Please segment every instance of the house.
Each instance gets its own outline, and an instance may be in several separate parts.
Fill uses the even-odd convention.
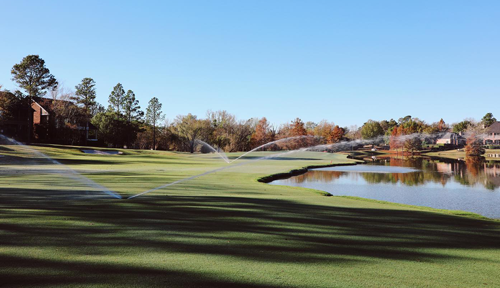
[[[465,144],[465,140],[463,136],[453,132],[448,132],[443,135],[443,136],[438,139],[437,138],[436,144],[446,144],[455,146],[459,146]]]
[[[97,128],[93,125],[87,122],[83,116],[80,108],[70,101],[38,97],[34,97],[31,106],[34,112],[33,117],[34,137],[39,141],[52,143],[69,144],[84,144],[97,141]]]
[[[500,122],[496,122],[487,128],[485,135],[483,136],[484,145],[500,145]]]
[[[87,119],[82,114],[82,109],[70,101],[52,99],[48,98],[34,97],[31,103],[31,108],[26,98],[22,99],[10,92],[6,91],[0,91],[0,133],[22,141],[29,140],[37,142],[79,145],[97,141],[97,128],[90,123],[87,123]]]
[[[38,103],[35,101],[33,101],[31,106],[34,112],[33,113],[33,124],[37,124],[40,125],[44,124],[48,124],[49,116],[51,114]]]

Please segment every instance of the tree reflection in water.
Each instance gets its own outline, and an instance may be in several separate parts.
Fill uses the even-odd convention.
[[[347,175],[347,173],[345,172],[333,171],[322,171],[312,170],[307,173],[290,178],[291,181],[295,183],[302,183],[306,181],[325,182],[332,182],[337,179],[338,179],[343,175]],[[318,172],[329,172],[327,173],[316,173]]]
[[[430,182],[440,184],[444,186],[452,179],[461,184],[466,186],[481,185],[490,190],[494,190],[500,186],[500,162],[485,162],[484,157],[468,157],[465,161],[433,158],[418,157],[410,158],[391,158],[379,159],[367,165],[377,165],[407,167],[419,169],[417,172],[403,173],[374,173],[368,172],[352,173],[336,171],[312,170],[302,175],[290,178],[293,183],[302,183],[307,181],[316,182],[333,182],[342,177],[362,177],[366,182],[371,184],[386,183],[399,183],[409,186],[419,186]]]

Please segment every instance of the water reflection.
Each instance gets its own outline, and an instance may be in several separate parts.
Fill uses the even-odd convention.
[[[416,168],[420,171],[408,173],[375,173],[363,172],[355,174],[351,172],[316,170],[312,170],[305,174],[290,178],[289,181],[298,184],[306,181],[325,182],[333,182],[341,177],[362,177],[366,182],[371,184],[386,183],[400,183],[409,186],[416,186],[423,185],[427,183],[439,183],[444,187],[449,181],[455,181],[465,186],[483,185],[487,189],[494,190],[500,187],[500,162],[487,162],[481,157],[469,157],[464,161],[440,159],[422,158],[393,158],[379,159],[367,165],[395,166]]]
[[[333,195],[355,196],[406,204],[432,207],[442,209],[460,210],[478,213],[491,218],[500,218],[500,162],[485,162],[483,158],[476,157],[463,160],[453,160],[426,158],[411,158],[407,159],[395,158],[378,159],[369,164],[365,165],[326,168],[313,170],[301,175],[282,180],[272,181],[272,185],[284,185],[306,187],[326,191]],[[394,169],[394,166],[405,167],[414,169]]]

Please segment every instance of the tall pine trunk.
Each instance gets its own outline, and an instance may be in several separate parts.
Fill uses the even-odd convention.
[[[156,143],[155,134],[156,130],[155,128],[155,124],[154,122],[153,129],[153,150],[156,150]]]

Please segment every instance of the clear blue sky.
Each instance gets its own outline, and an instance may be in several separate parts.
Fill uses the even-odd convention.
[[[298,116],[304,121],[330,120],[342,126],[360,125],[369,119],[381,120],[411,115],[430,122],[443,118],[448,124],[469,117],[479,119],[489,111],[500,119],[500,1],[435,1],[292,1],[249,1],[22,1],[1,1],[0,34],[0,84],[13,91],[15,84],[11,81],[10,68],[28,54],[39,54],[59,81],[69,88],[73,88],[85,77],[92,77],[97,83],[98,102],[106,106],[111,89],[119,82],[135,92],[143,109],[151,97],[159,97],[167,118],[173,119],[176,115],[191,113],[204,117],[207,110],[227,110],[241,119],[266,116],[274,124],[286,123]]]

